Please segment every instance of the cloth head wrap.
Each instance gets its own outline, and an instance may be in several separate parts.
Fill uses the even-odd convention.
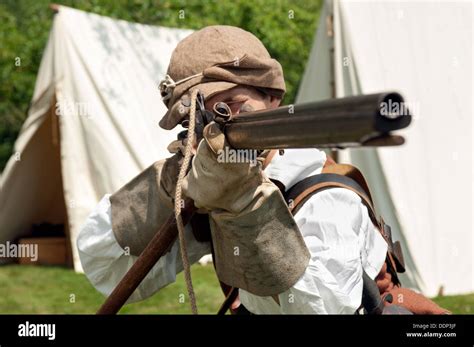
[[[239,28],[230,26],[209,26],[193,33],[181,41],[173,52],[167,72],[167,76],[160,84],[160,91],[164,102],[168,109],[160,122],[160,126],[167,130],[174,128],[186,115],[180,112],[181,97],[197,88],[203,93],[206,99],[218,93],[240,85],[247,85],[256,87],[271,95],[282,98],[286,90],[282,68],[278,61],[272,59],[262,42],[251,33]]]

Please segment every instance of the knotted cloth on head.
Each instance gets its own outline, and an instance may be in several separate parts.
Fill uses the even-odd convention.
[[[163,100],[168,110],[159,123],[162,128],[169,130],[175,127],[186,115],[179,111],[181,98],[185,93],[190,92],[197,88],[203,93],[206,99],[215,94],[232,88],[238,85],[247,85],[259,88],[271,95],[282,98],[286,90],[282,68],[278,61],[272,58],[260,40],[251,33],[236,27],[219,25],[206,27],[193,33],[181,41],[173,52],[167,72],[167,77],[160,84],[160,89]]]

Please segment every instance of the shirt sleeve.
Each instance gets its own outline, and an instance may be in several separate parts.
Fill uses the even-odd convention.
[[[109,295],[133,264],[138,257],[126,253],[116,241],[111,224],[111,206],[108,194],[104,196],[81,228],[77,241],[77,245],[82,265],[86,275],[96,289],[105,295]],[[183,270],[178,240],[176,240],[170,251],[163,256],[155,265],[129,299],[127,303],[143,300],[149,297],[162,288],[176,280],[176,274]],[[185,238],[187,242],[187,249],[190,263],[195,263],[203,256],[211,252],[210,242],[199,242],[195,239],[190,227],[186,226]]]
[[[370,220],[367,209],[356,194],[343,188],[334,188],[314,195],[304,204],[295,216],[296,221],[311,255],[311,259],[303,275],[293,287],[279,295],[279,307],[272,298],[257,298],[241,290],[241,302],[257,312],[296,314],[353,314],[360,307],[363,287],[362,276],[363,268],[371,278],[375,278],[384,263],[387,250],[387,244]]]

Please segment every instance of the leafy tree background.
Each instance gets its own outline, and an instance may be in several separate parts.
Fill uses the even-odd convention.
[[[288,91],[284,103],[293,103],[311,47],[321,7],[321,0],[299,0],[295,1],[275,0],[210,0],[155,1],[149,0],[57,0],[56,3],[107,16],[140,23],[180,28],[199,29],[208,25],[222,24],[238,26],[251,32],[261,39],[273,57],[280,61],[284,70]],[[53,13],[48,6],[51,1],[45,0],[0,0],[0,171],[2,171],[13,150],[13,145],[25,118],[32,95],[36,77],[44,48],[51,28]],[[179,10],[185,10],[185,19],[179,19]],[[15,64],[17,58],[21,58],[21,66]]]

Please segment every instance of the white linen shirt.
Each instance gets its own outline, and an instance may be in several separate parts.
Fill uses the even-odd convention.
[[[303,275],[291,288],[279,295],[279,304],[271,297],[260,297],[241,289],[239,293],[242,304],[251,312],[257,314],[296,314],[300,313],[323,314],[353,314],[361,304],[362,292],[362,274],[363,268],[372,279],[377,276],[385,260],[388,245],[371,222],[367,209],[357,194],[349,190],[341,188],[333,188],[318,193],[309,198],[294,217],[299,229],[310,252],[311,258]],[[137,258],[124,252],[117,242],[112,230],[110,196],[106,194],[89,216],[81,229],[77,242],[80,257],[84,271],[91,282],[102,294],[109,295]],[[308,176],[320,173],[326,160],[325,152],[314,149],[289,149],[282,155],[277,153],[264,171],[268,177],[282,182],[287,189]],[[158,261],[127,302],[133,302],[143,300],[174,281],[183,268],[179,251],[179,243],[176,241],[170,251]],[[210,253],[210,243],[197,241],[187,225],[186,237],[190,262],[195,263],[203,256]]]

